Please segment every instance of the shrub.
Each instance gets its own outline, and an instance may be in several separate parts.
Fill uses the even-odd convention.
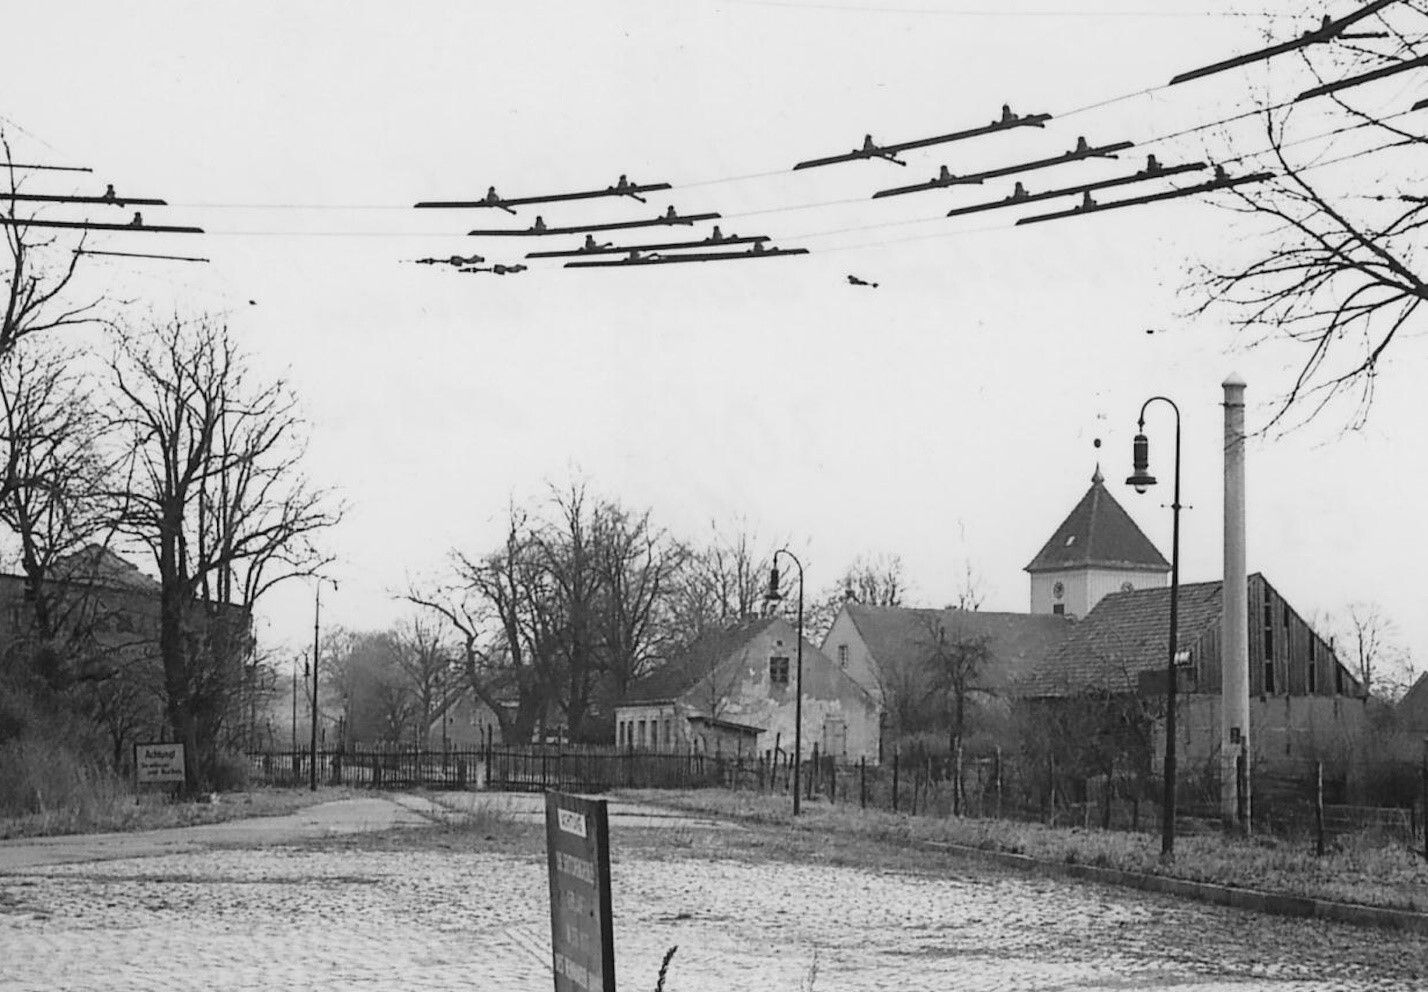
[[[241,791],[246,789],[249,783],[249,767],[246,758],[241,754],[221,753],[214,757],[208,776],[208,785],[215,791],[222,792]]]

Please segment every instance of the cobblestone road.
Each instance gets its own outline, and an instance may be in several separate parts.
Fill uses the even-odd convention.
[[[1264,916],[1065,880],[1036,878],[970,862],[926,874],[727,860],[649,860],[630,855],[613,866],[620,987],[651,989],[664,949],[678,944],[667,992],[796,992],[816,957],[818,992],[901,990],[1263,990],[1421,990],[1428,987],[1428,940],[1320,922]],[[7,990],[371,990],[548,990],[548,914],[543,861],[509,854],[287,848],[194,850],[89,863],[25,866],[0,875],[0,988]]]

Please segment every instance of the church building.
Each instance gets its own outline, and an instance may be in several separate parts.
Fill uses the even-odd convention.
[[[1030,613],[1084,617],[1109,593],[1167,586],[1171,566],[1106,487],[1098,464],[1089,489],[1025,569],[1030,575]]]

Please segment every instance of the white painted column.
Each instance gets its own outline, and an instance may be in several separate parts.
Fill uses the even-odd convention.
[[[1245,514],[1246,496],[1244,405],[1245,380],[1233,374],[1222,383],[1224,395],[1224,454],[1222,627],[1221,632],[1221,815],[1227,826],[1237,823],[1236,757],[1243,751],[1247,759],[1244,807],[1247,831],[1250,811],[1249,770],[1252,758],[1250,739],[1247,580]]]

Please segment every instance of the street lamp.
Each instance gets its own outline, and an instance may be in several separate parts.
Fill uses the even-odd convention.
[[[320,635],[320,594],[321,586],[324,581],[329,582],[336,590],[337,582],[321,576],[316,576],[314,622],[314,640],[312,670],[311,725],[311,745],[312,761],[310,771],[310,790],[315,792],[317,788],[318,733],[318,670],[320,655],[319,639]]]
[[[793,782],[793,815],[797,816],[800,811],[801,752],[802,657],[804,579],[803,566],[797,557],[785,548],[775,552],[772,563],[769,588],[765,598],[767,602],[778,602],[784,599],[779,587],[778,555],[782,554],[791,559],[798,568],[799,580],[797,611],[796,682]]]
[[[1180,412],[1173,401],[1163,396],[1154,396],[1143,404],[1138,422],[1138,432],[1133,441],[1133,473],[1125,482],[1143,495],[1157,481],[1149,472],[1148,440],[1144,432],[1146,409],[1157,400],[1168,404],[1175,413],[1175,444],[1172,510],[1172,550],[1166,700],[1166,738],[1164,764],[1164,789],[1162,819],[1162,862],[1173,861],[1176,805],[1176,705],[1177,685],[1176,672],[1178,648],[1178,582],[1180,491],[1180,441],[1181,433]]]

